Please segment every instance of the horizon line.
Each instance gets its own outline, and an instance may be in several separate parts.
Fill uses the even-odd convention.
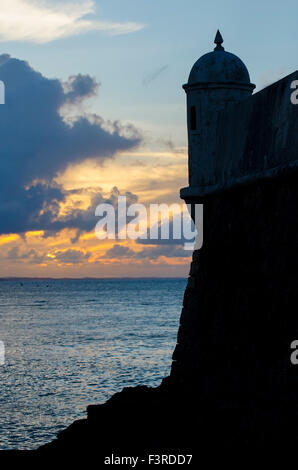
[[[141,279],[139,280],[146,279],[186,279],[189,277],[173,276],[152,276],[132,277],[134,276],[126,277],[128,276],[122,277],[66,277],[35,277],[26,276],[22,277],[18,276],[6,276],[0,277],[0,281],[11,280],[17,280],[15,281],[22,280],[134,280]]]

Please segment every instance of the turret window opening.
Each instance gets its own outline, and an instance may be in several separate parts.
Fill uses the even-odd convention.
[[[197,129],[197,121],[196,112],[196,108],[195,106],[191,106],[190,111],[190,127],[192,131]]]

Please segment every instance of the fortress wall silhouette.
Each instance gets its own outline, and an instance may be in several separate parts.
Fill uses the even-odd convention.
[[[77,421],[59,434],[58,439],[39,449],[36,454],[59,453],[78,458],[82,455],[94,455],[99,463],[111,452],[121,455],[140,455],[165,452],[194,454],[193,463],[198,464],[204,451],[213,456],[214,450],[229,451],[229,462],[236,449],[245,449],[245,454],[277,447],[281,450],[296,449],[298,444],[298,369],[290,361],[292,341],[298,339],[298,106],[291,102],[292,84],[298,77],[297,71],[250,97],[253,87],[249,82],[249,76],[243,62],[222,50],[222,37],[217,35],[216,50],[202,60],[208,67],[204,72],[195,65],[186,88],[188,95],[188,108],[190,187],[181,189],[181,197],[191,204],[204,203],[204,246],[194,253],[184,299],[176,348],[174,352],[171,373],[158,388],[138,387],[124,389],[102,405],[89,406],[87,419]],[[230,70],[221,70],[225,82],[192,82],[198,77],[210,76],[228,63],[234,74],[248,83],[231,81]],[[191,122],[195,108],[197,113],[195,125]]]
[[[243,101],[230,105],[220,113],[217,121],[215,161],[211,168],[214,178],[206,170],[202,182],[208,178],[215,183],[206,186],[185,188],[181,192],[188,203],[204,203],[204,241],[202,249],[194,252],[181,318],[177,345],[174,353],[171,377],[181,383],[192,383],[199,376],[200,394],[222,398],[222,393],[228,394],[231,401],[255,396],[265,398],[275,393],[282,400],[286,400],[292,387],[297,387],[298,373],[290,362],[292,340],[298,339],[298,316],[297,311],[298,289],[298,232],[298,106],[291,103],[292,82],[298,79],[298,71]]]

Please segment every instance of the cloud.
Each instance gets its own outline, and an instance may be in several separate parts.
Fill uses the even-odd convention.
[[[136,147],[142,141],[138,131],[131,126],[123,126],[118,122],[109,122],[108,126],[99,115],[81,115],[73,119],[70,125],[64,120],[59,110],[67,104],[75,104],[97,93],[99,84],[89,75],[72,76],[67,83],[63,84],[57,79],[49,79],[32,69],[27,62],[11,58],[4,54],[0,58],[0,79],[6,84],[6,102],[0,108],[0,233],[22,233],[29,230],[46,230],[51,228],[51,223],[58,218],[60,203],[66,200],[67,192],[53,181],[57,174],[63,172],[68,165],[81,162],[87,159],[94,159],[100,162],[113,157],[119,152]],[[74,214],[80,228],[84,218],[80,212]],[[69,218],[63,222],[70,224]]]
[[[91,255],[89,252],[84,252],[80,250],[69,249],[62,251],[56,251],[50,256],[44,253],[37,252],[35,249],[29,249],[31,250],[21,252],[20,248],[17,245],[9,250],[5,258],[4,259],[14,262],[25,262],[31,264],[47,264],[51,262],[58,262],[58,264],[69,264],[73,265],[76,264],[80,264],[89,259]]]
[[[60,262],[64,264],[79,264],[89,259],[91,255],[87,252],[88,253],[85,253],[79,250],[67,249],[69,250],[63,251],[59,251],[55,252],[55,259],[59,262]]]
[[[147,86],[153,81],[157,78],[164,72],[168,69],[168,65],[164,65],[153,72],[145,76],[145,77],[142,82],[144,86]]]
[[[136,257],[142,259],[146,258],[150,259],[155,260],[161,257],[173,258],[178,257],[187,258],[191,256],[190,252],[178,246],[174,245],[161,245],[154,247],[148,248],[142,251],[137,253]]]
[[[114,246],[105,253],[104,258],[122,258],[135,257],[135,252],[129,248],[129,247],[117,244],[114,245]]]
[[[18,248],[17,246],[10,249],[7,254],[6,259],[13,262],[25,261],[26,263],[33,264],[42,264],[46,262],[47,261],[47,257],[43,254],[38,253],[35,249],[33,249],[21,253],[19,247]]]
[[[47,1],[21,0],[1,0],[0,17],[0,40],[5,41],[27,41],[39,43],[44,43],[63,38],[94,30],[102,31],[114,35],[125,34],[135,32],[143,28],[142,24],[133,22],[117,23],[109,21],[104,21],[92,20],[85,17],[95,12],[95,4],[94,0],[69,1],[66,3],[54,4]]]
[[[167,245],[155,246],[147,248],[137,252],[133,251],[129,247],[118,244],[116,244],[104,254],[103,258],[110,258],[112,259],[116,258],[120,259],[123,258],[129,258],[139,260],[147,259],[152,260],[156,260],[161,257],[172,258],[178,257],[183,258],[187,258],[191,256],[189,251],[185,250],[179,246],[171,245]]]
[[[46,229],[45,237],[54,235],[58,232],[66,228],[72,229],[76,229],[76,235],[71,241],[75,244],[82,233],[94,230],[96,224],[100,219],[95,216],[95,209],[100,204],[110,204],[114,207],[115,211],[116,224],[117,224],[118,214],[118,196],[126,196],[127,205],[129,205],[137,202],[137,196],[128,191],[121,194],[118,188],[114,187],[108,197],[105,197],[100,193],[96,191],[91,194],[91,199],[89,207],[86,209],[79,209],[75,208],[71,205],[65,208],[65,214],[62,216],[56,216],[55,209],[49,211],[46,217],[39,221],[43,223],[43,229]],[[33,229],[37,230],[37,226]],[[66,194],[71,193],[71,191],[66,193]]]
[[[86,99],[96,95],[99,88],[100,84],[96,82],[96,80],[88,75],[77,74],[79,75],[74,75],[69,78],[63,85],[65,93],[65,101],[70,103],[75,104],[79,103]]]

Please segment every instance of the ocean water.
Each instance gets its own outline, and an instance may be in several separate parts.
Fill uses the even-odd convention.
[[[114,393],[126,386],[141,384],[156,386],[170,372],[171,356],[175,345],[183,296],[186,283],[185,279],[167,279],[105,280],[48,280],[0,281],[0,340],[5,344],[5,364],[0,366],[0,449],[33,449],[53,439],[58,431],[71,424],[73,420],[85,417],[88,404],[102,403]]]

